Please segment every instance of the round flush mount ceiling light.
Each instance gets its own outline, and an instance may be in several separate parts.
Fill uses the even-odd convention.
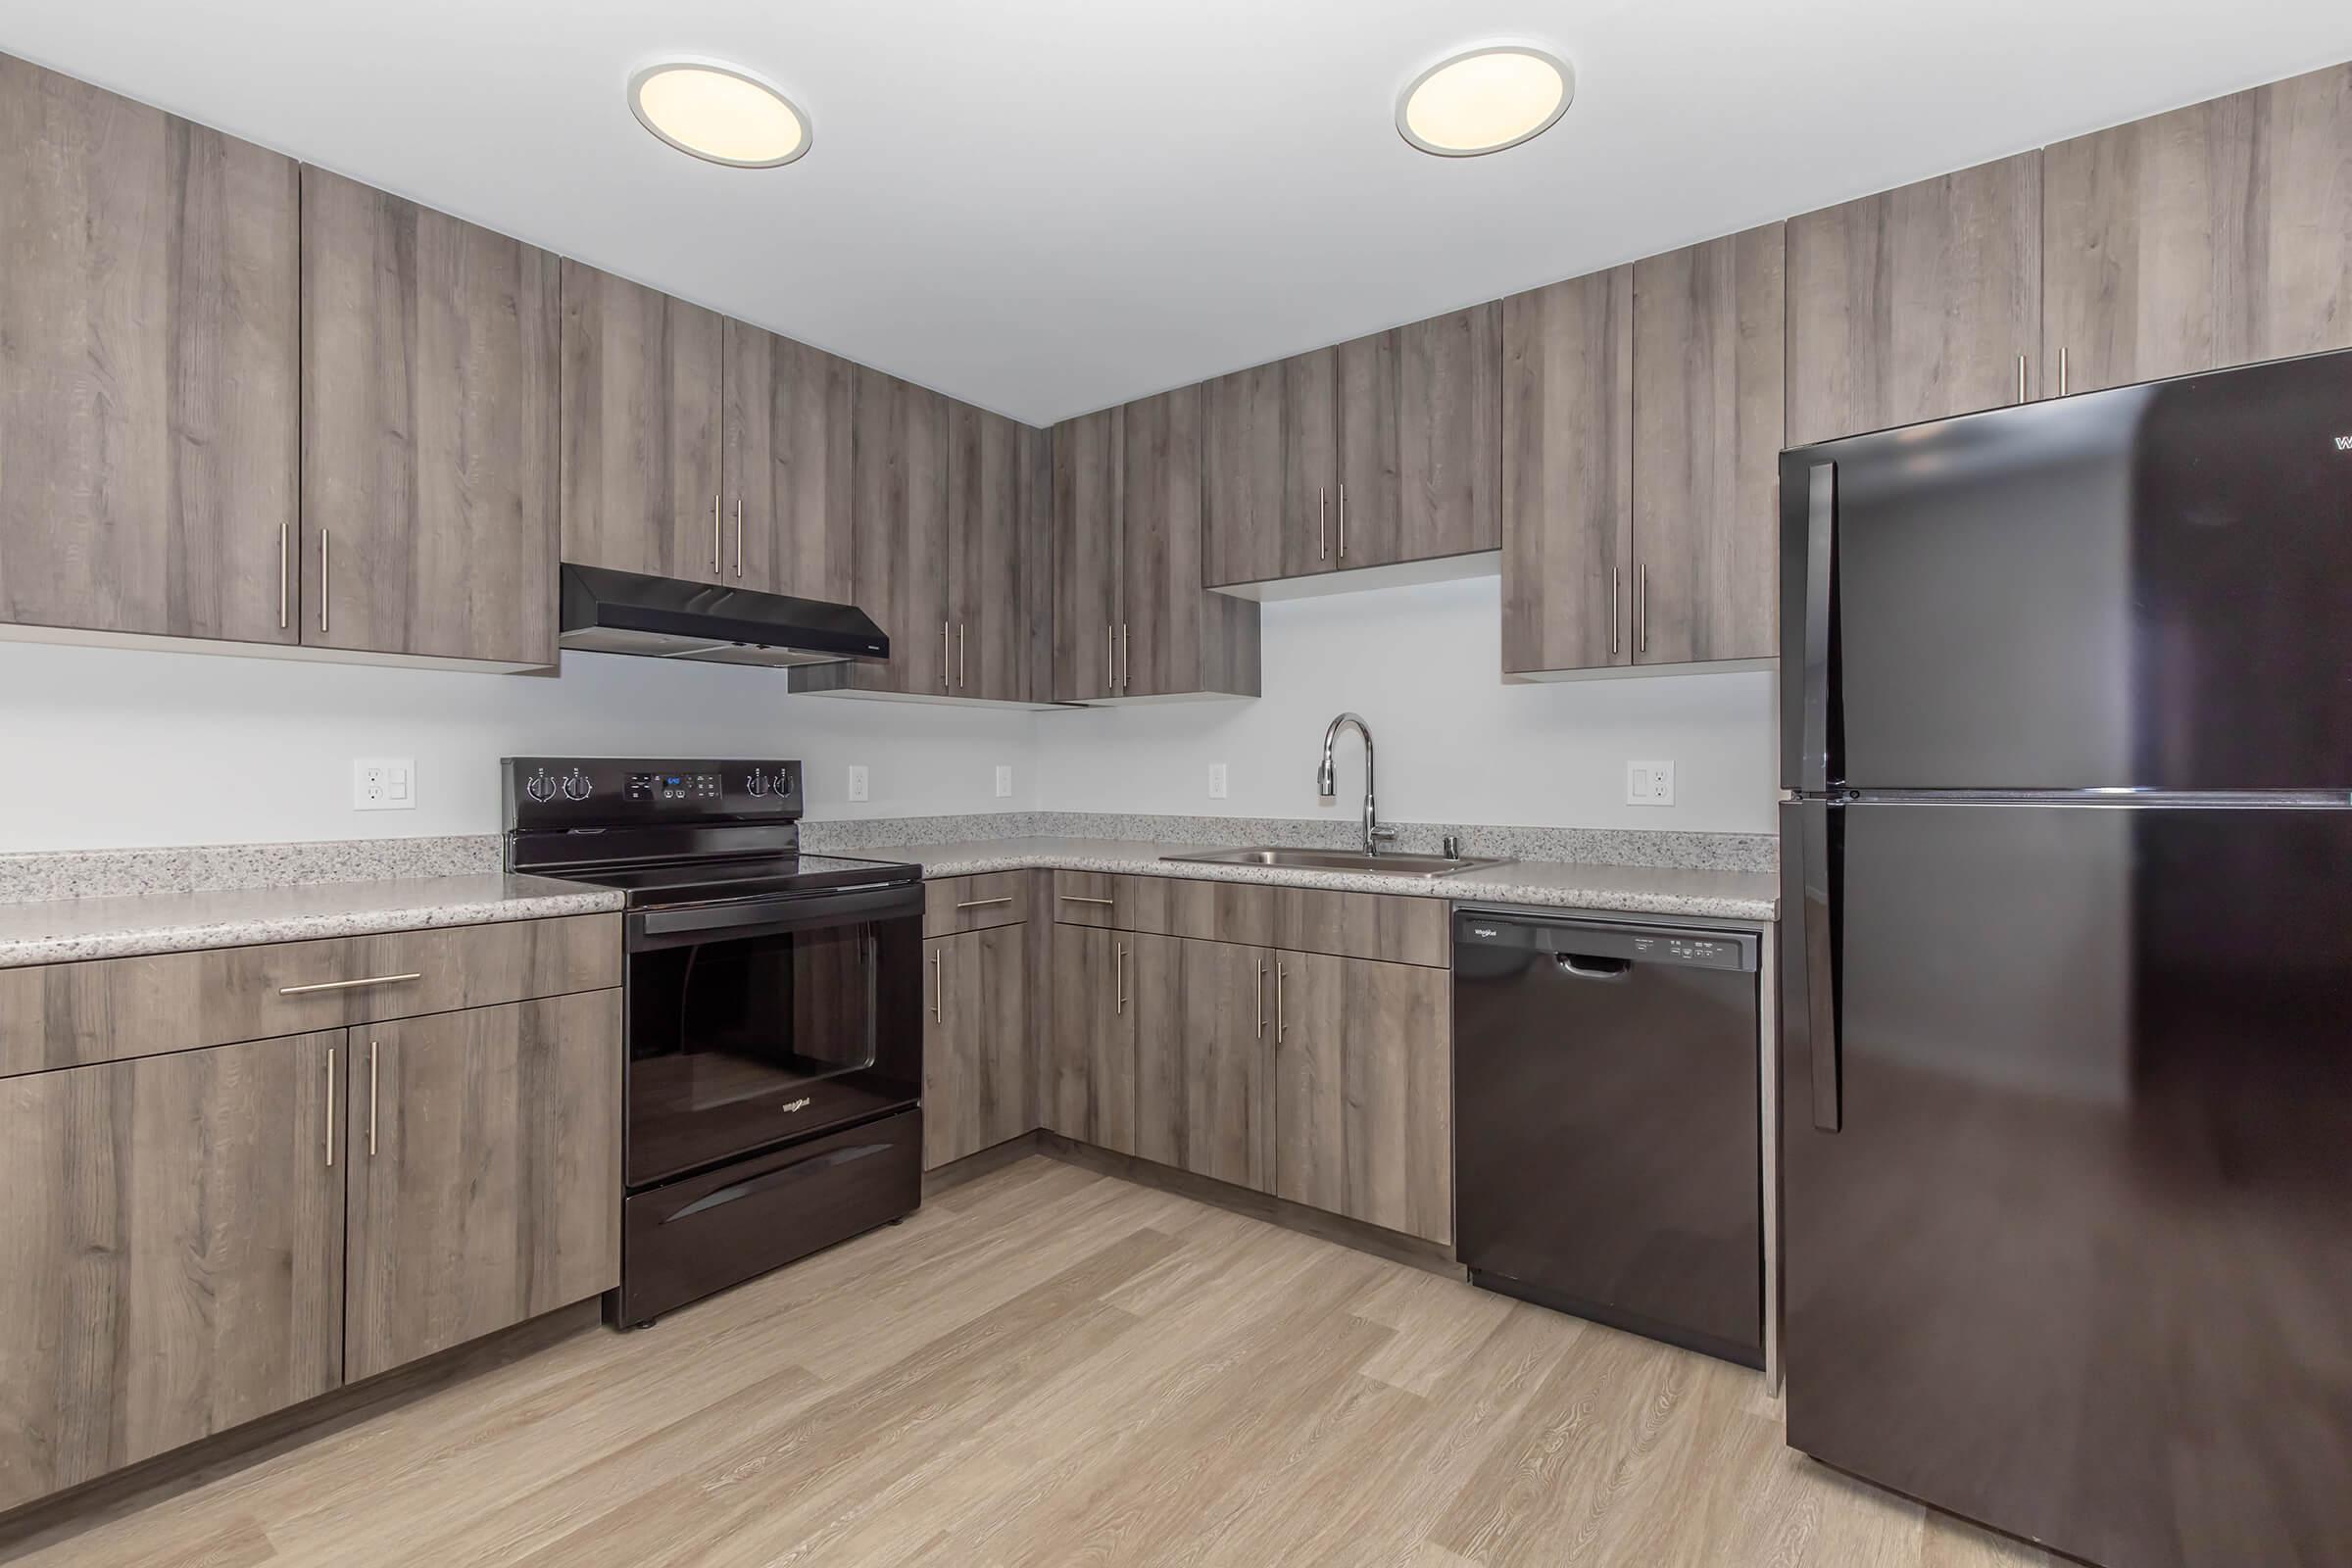
[[[734,68],[709,62],[678,60],[647,66],[632,74],[627,88],[631,110],[648,130],[674,148],[707,161],[737,168],[769,168],[789,163],[806,154],[811,139],[808,117],[777,88]]]
[[[1561,118],[1573,97],[1574,74],[1564,60],[1523,43],[1477,47],[1443,60],[1419,74],[1405,88],[1398,99],[1396,124],[1405,140],[1423,152],[1449,157],[1479,156],[1516,146],[1543,132]]]

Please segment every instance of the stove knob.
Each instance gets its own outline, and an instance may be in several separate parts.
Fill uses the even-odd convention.
[[[769,781],[766,775],[757,770],[746,776],[746,790],[755,797],[767,795],[769,788]]]
[[[587,800],[593,792],[593,783],[583,770],[575,767],[563,778],[562,785],[563,794],[568,801],[579,802]]]
[[[557,789],[556,781],[543,769],[539,769],[524,783],[524,792],[532,801],[543,804],[553,799]]]

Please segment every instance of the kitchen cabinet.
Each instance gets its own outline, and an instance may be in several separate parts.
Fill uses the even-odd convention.
[[[1034,602],[1027,573],[1033,563],[1027,529],[1037,488],[1028,466],[1040,452],[1018,421],[959,402],[951,406],[949,427],[948,614],[954,625],[954,662],[950,689],[957,697],[1018,703],[1032,700],[1030,619]]]
[[[1039,1123],[1031,1105],[1033,1046],[1029,1014],[1027,932],[1020,926],[1004,925],[928,939],[925,944],[926,972],[930,990],[924,1044],[924,1169],[933,1169],[1021,1135]]]
[[[1453,1134],[1448,974],[1444,969],[1278,951],[1275,956],[1281,978],[1271,1041],[1273,1190],[1280,1198],[1443,1244],[1452,1241]]]
[[[349,1054],[348,1217],[343,1337],[345,1377],[355,1382],[615,1287],[619,1262],[621,1076],[619,993],[608,990],[401,1020],[353,1029]]]
[[[2,54],[0,58],[0,623],[290,646],[299,640],[292,571],[297,517],[299,326],[297,166],[289,159]]]
[[[1054,567],[1054,697],[1062,703],[1108,698],[1117,692],[1124,409],[1114,408],[1064,421],[1053,431]]]
[[[2352,65],[2340,65],[2050,146],[2043,155],[2043,365],[2053,392],[2082,392],[2264,360],[2352,347]]]
[[[1130,977],[1137,938],[1122,932],[1057,924],[1051,943],[1049,1026],[1039,1090],[1040,1121],[1051,1131],[1119,1153],[1136,1153],[1136,1014],[1130,1003]]]
[[[343,1382],[344,1150],[335,1114],[345,1037],[339,1030],[53,1071],[0,1082],[0,1511],[323,1394]]]
[[[1633,277],[1631,658],[1636,665],[1772,658],[1778,654],[1778,456],[1785,443],[1785,226],[1777,223],[1640,261]]]
[[[729,318],[722,324],[721,456],[722,530],[719,580],[728,585],[837,604],[855,597],[853,433],[856,366],[845,360]]]
[[[2041,324],[2042,154],[2030,152],[1792,219],[1787,225],[1788,441],[1798,445],[2021,402],[2037,394]]]
[[[1137,935],[1135,942],[1136,1071],[1136,1152],[1148,1159],[1256,1191],[1273,1190],[1268,1053],[1287,973],[1282,954],[1233,943]]]
[[[1490,303],[1219,378],[1203,387],[1203,517],[1205,582],[1226,587],[1499,548],[1500,308]]]
[[[561,265],[553,255],[313,167],[302,170],[301,639],[306,646],[535,665],[556,663]]]
[[[891,638],[888,662],[824,666],[817,683],[840,677],[849,689],[944,698],[954,694],[956,670],[950,597],[950,403],[938,393],[862,367],[855,374],[854,505],[857,532],[855,600]]]
[[[717,314],[566,259],[563,266],[561,559],[577,564],[666,577],[717,581],[723,555],[720,462],[723,329]]]
[[[1628,662],[1631,622],[1629,591],[1633,565],[1633,267],[1627,266],[1510,297],[1503,302],[1501,647],[1505,674],[1610,666]]]

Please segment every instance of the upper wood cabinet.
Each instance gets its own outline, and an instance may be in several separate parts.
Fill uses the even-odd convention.
[[[2051,146],[2043,154],[2044,368],[2054,392],[2081,392],[2276,358],[2352,346],[2352,68],[2338,66]]]
[[[563,263],[562,450],[562,560],[659,576],[719,581],[726,557],[721,475],[723,324],[717,314],[569,260]]]
[[[1503,302],[1501,650],[1506,674],[1621,665],[1631,658],[1633,267],[1622,267],[1511,297]]]
[[[1219,587],[1494,549],[1499,546],[1500,306],[1490,303],[1230,375],[1204,384],[1203,444],[1204,581]]]
[[[855,373],[855,513],[857,532],[855,603],[879,623],[892,642],[888,663],[832,666],[856,689],[943,698],[954,695],[956,666],[950,597],[950,402],[937,393],[861,366]]]
[[[302,170],[302,641],[309,646],[542,665],[557,662],[560,263],[550,254],[313,167]]]
[[[2041,153],[2031,152],[1792,219],[1787,224],[1788,440],[1797,445],[2021,402],[2038,394],[2041,330]]]
[[[1121,572],[1124,409],[1112,408],[1057,424],[1052,435],[1054,608],[1053,698],[1065,702],[1106,698],[1117,693],[1119,599]]]
[[[0,622],[281,645],[298,641],[292,556],[297,547],[298,172],[292,160],[0,54]]]
[[[361,1027],[351,1032],[348,1095],[348,1271],[345,1283],[344,1375],[354,1382],[612,1288],[619,1279],[621,1066],[619,992],[605,990]]]
[[[846,360],[729,318],[722,325],[722,541],[719,577],[727,585],[828,602],[849,602],[855,595],[853,423],[855,366]]]
[[[1032,700],[1032,621],[1042,612],[1028,571],[1039,561],[1034,509],[1043,497],[1035,466],[1045,451],[1040,435],[1010,418],[956,402],[949,413],[948,613],[954,627],[950,691],[958,698],[1021,703]]]
[[[329,1079],[342,1071],[342,1030],[61,1070],[0,1082],[0,1511],[320,1395],[343,1382],[344,1152]]]
[[[1634,569],[1631,653],[1636,665],[1773,658],[1778,654],[1778,456],[1784,444],[1785,360],[1784,226],[1777,223],[1641,261],[1634,266],[1632,500]]]

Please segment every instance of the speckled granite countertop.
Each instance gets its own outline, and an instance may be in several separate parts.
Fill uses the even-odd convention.
[[[204,891],[173,891],[0,905],[0,967],[496,922],[619,909],[621,893],[545,878],[489,873]]]
[[[1031,837],[862,849],[851,852],[860,858],[891,859],[920,864],[928,878],[1025,868],[1052,868],[1223,880],[1344,891],[1390,893],[1454,901],[1768,922],[1777,916],[1779,877],[1771,872],[1681,869],[1524,860],[1437,878],[1164,861],[1161,857],[1214,848],[1133,840]]]

